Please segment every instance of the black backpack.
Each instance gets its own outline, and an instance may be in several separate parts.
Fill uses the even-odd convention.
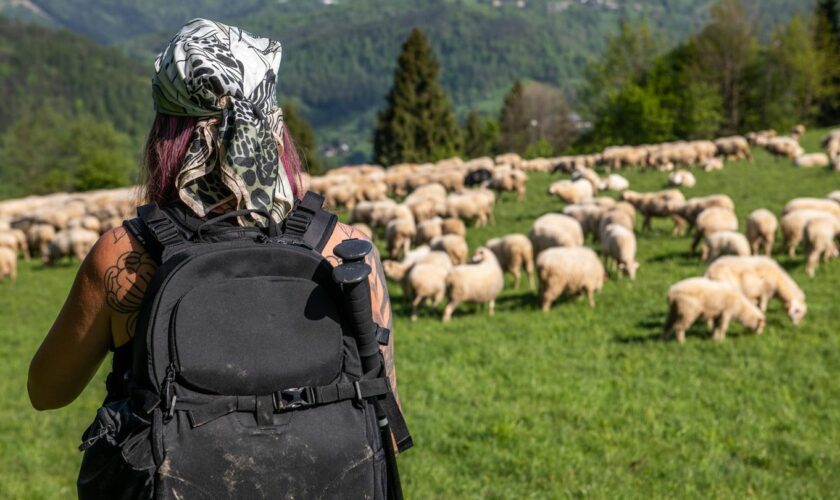
[[[391,437],[401,451],[413,445],[384,372],[379,344],[387,344],[389,331],[372,322],[366,275],[371,269],[362,261],[371,244],[360,240],[347,240],[335,251],[344,263],[334,269],[320,253],[335,228],[336,217],[320,208],[324,198],[309,192],[294,207],[282,226],[262,230],[229,223],[249,211],[233,212],[204,222],[198,228],[185,226],[174,214],[153,204],[138,208],[138,218],[126,221],[125,226],[161,262],[145,293],[133,343],[133,363],[121,383],[123,397],[109,397],[84,435],[81,447],[85,452],[77,484],[79,498],[297,498],[402,498]]]

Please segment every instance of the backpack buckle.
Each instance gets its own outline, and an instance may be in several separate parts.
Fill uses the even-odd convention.
[[[313,404],[312,391],[311,387],[298,387],[285,389],[274,393],[274,405],[275,411],[281,411],[293,409]]]

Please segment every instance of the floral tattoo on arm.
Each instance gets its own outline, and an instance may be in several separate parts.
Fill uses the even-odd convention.
[[[128,337],[133,338],[135,334],[137,321],[147,287],[158,265],[146,251],[136,251],[132,250],[121,254],[113,266],[107,269],[104,276],[104,286],[106,293],[106,301],[110,308],[117,313],[125,316],[125,326]]]

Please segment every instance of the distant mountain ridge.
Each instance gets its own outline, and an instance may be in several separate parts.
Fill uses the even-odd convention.
[[[368,150],[374,115],[388,89],[400,44],[413,26],[425,29],[443,67],[440,78],[462,116],[472,107],[495,114],[504,93],[516,78],[539,80],[557,86],[573,97],[580,84],[585,63],[602,50],[606,35],[614,31],[619,19],[644,17],[673,43],[681,40],[702,26],[710,0],[508,0],[244,0],[233,2],[198,0],[128,2],[124,0],[0,0],[0,13],[76,31],[103,43],[116,45],[144,64],[149,74],[152,56],[163,47],[180,24],[194,17],[214,18],[282,41],[284,49],[279,88],[281,98],[299,100],[304,115],[312,121],[322,142],[349,143],[353,160],[362,161]],[[795,13],[809,13],[813,0],[765,0],[753,3],[764,31]]]

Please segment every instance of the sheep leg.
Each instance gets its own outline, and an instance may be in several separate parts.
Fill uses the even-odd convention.
[[[495,299],[489,301],[488,306],[488,313],[490,317],[494,316],[495,312]]]
[[[424,298],[418,294],[418,295],[414,297],[411,303],[412,305],[411,321],[416,321],[418,318],[418,309],[420,304]]]
[[[708,245],[704,242],[701,246],[701,252],[700,257],[701,261],[702,261],[706,262],[709,257],[709,249]]]
[[[676,317],[673,327],[676,335],[676,339],[678,343],[685,343],[685,332],[697,319],[700,315],[700,311],[697,309],[688,307],[686,304],[682,304],[684,308],[689,310],[679,310],[679,305],[673,304],[678,309],[675,313]]]
[[[434,299],[432,305],[433,308],[436,309],[442,301],[444,297],[444,290],[439,291],[436,295],[435,293]]]
[[[731,319],[730,315],[726,313],[722,313],[716,320],[716,327],[714,331],[712,336],[713,340],[718,341],[723,341]]]
[[[590,307],[593,308],[595,307],[595,300],[594,296],[595,292],[594,288],[587,288],[586,293],[587,291],[588,302]]]
[[[541,291],[542,299],[542,311],[546,313],[550,311],[551,306],[558,296],[562,293],[562,289],[558,291],[548,289],[547,287],[543,286]]]
[[[815,271],[818,264],[821,252],[817,250],[813,250],[807,255],[806,266],[806,274],[812,279],[815,275]]]
[[[642,225],[643,230],[650,230],[652,229],[651,220],[652,218],[650,214],[645,213],[644,216],[643,227]]]
[[[456,308],[459,302],[454,301],[450,301],[445,308],[442,318],[442,322],[450,322],[452,314]]]
[[[526,271],[528,275],[529,281],[529,288],[532,292],[535,288],[535,276],[533,262],[529,261],[526,265]]]
[[[687,225],[687,221],[681,217],[675,215],[671,217],[674,223],[674,226],[672,231],[672,235],[677,236],[684,234]]]
[[[759,301],[758,306],[759,308],[763,313],[766,312],[770,296],[768,295],[763,295],[759,297]]]
[[[693,239],[691,246],[691,253],[696,255],[697,247],[702,239],[703,238],[703,234],[699,231],[697,231]]]

